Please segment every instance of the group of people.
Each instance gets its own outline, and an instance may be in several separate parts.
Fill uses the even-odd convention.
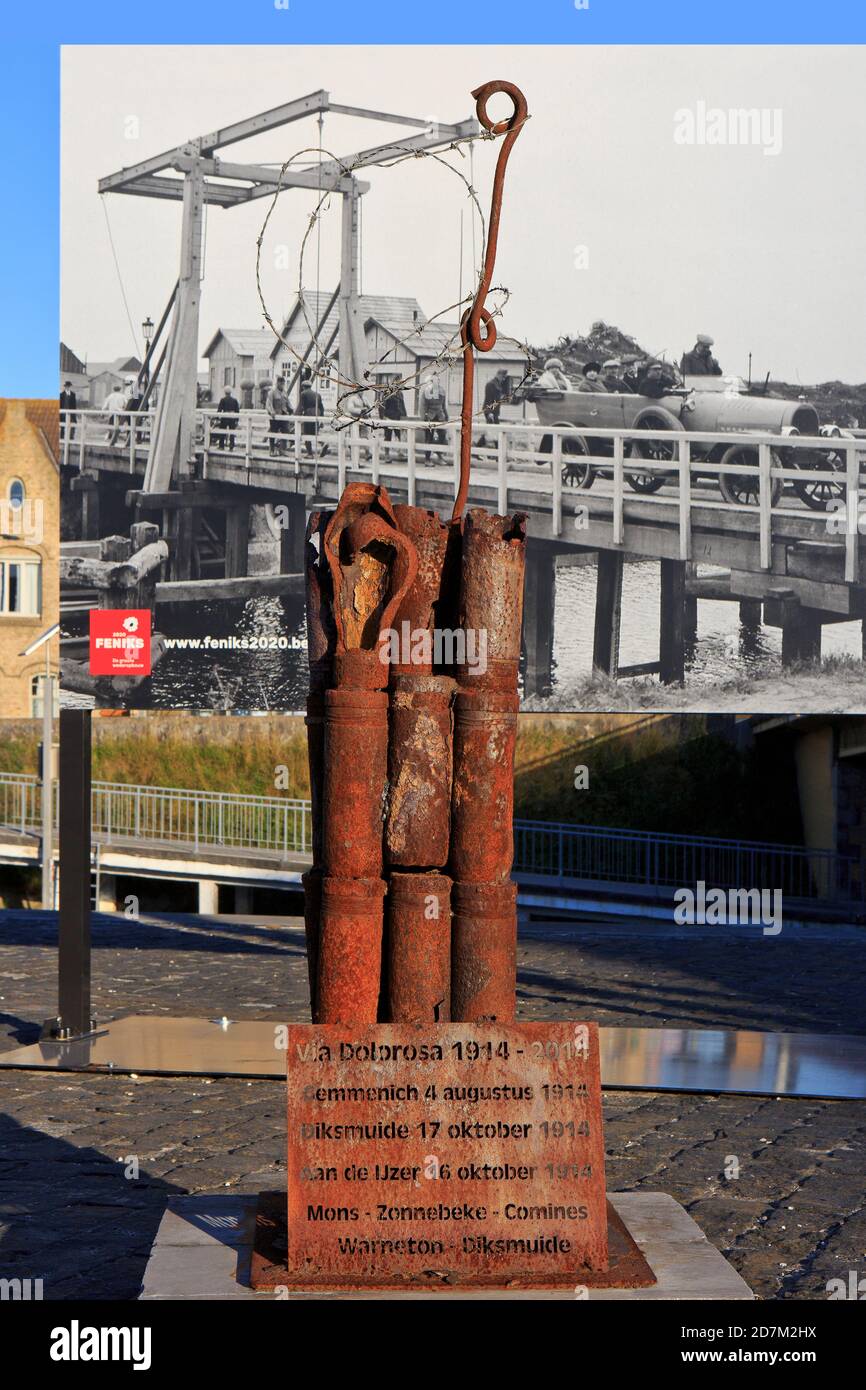
[[[305,365],[301,370],[297,404],[293,412],[284,377],[275,378],[266,395],[265,408],[268,415],[268,438],[269,452],[272,456],[285,454],[287,441],[280,437],[290,433],[290,421],[287,417],[293,414],[306,417],[302,426],[304,449],[308,456],[312,456],[314,437],[317,432],[317,419],[324,415],[324,403],[314,384],[312,369]],[[240,404],[231,387],[227,384],[217,405],[217,412],[214,419],[212,438],[216,447],[233,451],[239,423]],[[327,453],[329,445],[325,444],[322,453]]]
[[[103,401],[102,410],[107,419],[107,444],[114,445],[122,436],[124,443],[128,442],[132,423],[130,416],[141,408],[142,398],[139,381],[130,378],[112,389]],[[61,412],[61,426],[62,438],[74,439],[79,409],[76,393],[70,380],[66,380],[59,395],[59,405]],[[143,427],[137,426],[135,432],[135,441],[140,442],[143,437]]]
[[[301,429],[305,452],[311,456],[318,421],[325,413],[322,397],[316,389],[311,368],[304,366],[301,371],[298,399],[293,410],[284,378],[276,377],[265,398],[268,421],[269,453],[284,454],[287,442],[279,437],[291,433],[290,415],[305,417]],[[444,445],[448,438],[445,426],[448,421],[447,394],[440,375],[432,374],[424,381],[419,394],[421,419],[425,426],[421,441],[428,445]],[[227,384],[217,405],[212,437],[216,447],[233,450],[239,422],[240,404]],[[402,439],[402,424],[408,417],[404,391],[395,383],[378,396],[378,417],[384,422],[385,442]],[[511,397],[507,370],[502,368],[486,383],[482,409],[485,422],[491,425],[499,424],[502,404]],[[362,421],[362,433],[367,432],[365,422],[373,410],[360,391],[341,397],[341,409]],[[482,447],[486,442],[483,435],[477,442]],[[327,442],[322,450],[322,457],[329,449]],[[430,458],[429,448],[425,457]]]
[[[575,387],[565,372],[562,360],[555,356],[547,359],[535,385],[545,390],[639,394],[657,398],[679,384],[679,378],[675,369],[669,364],[639,357],[611,358],[603,362],[592,359],[583,365],[580,378]],[[721,375],[722,370],[711,350],[715,342],[710,335],[698,334],[693,350],[683,354],[680,366],[680,375]]]

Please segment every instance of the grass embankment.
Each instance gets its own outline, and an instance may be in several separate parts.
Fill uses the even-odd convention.
[[[520,716],[515,779],[515,813],[522,818],[680,832],[798,842],[801,835],[793,760],[761,739],[755,748],[738,749],[729,739],[708,734],[704,716],[675,713],[665,715],[591,713]],[[151,713],[138,718],[94,718],[93,779],[251,794],[308,797],[305,726],[299,717],[271,715],[259,718],[205,717]],[[0,770],[33,772],[36,768],[37,724],[16,724],[0,745]],[[580,767],[588,769],[588,787],[581,786]]]

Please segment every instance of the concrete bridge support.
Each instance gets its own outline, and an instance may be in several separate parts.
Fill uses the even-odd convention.
[[[219,910],[219,886],[216,881],[201,879],[198,883],[198,912],[203,915],[216,915]]]
[[[548,695],[551,689],[552,679],[556,577],[556,557],[553,547],[541,544],[527,544],[524,595],[523,642],[525,657],[524,696]]]
[[[116,875],[100,873],[96,906],[97,911],[113,913],[117,911],[117,882]]]

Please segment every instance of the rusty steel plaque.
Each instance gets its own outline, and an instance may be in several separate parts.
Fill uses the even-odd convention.
[[[581,1282],[581,1273],[606,1270],[608,1259],[598,1035],[596,1024],[535,1022],[518,1025],[468,1025],[290,1026],[288,1056],[288,1281],[301,1287],[446,1287],[460,1284],[499,1287],[540,1287]]]

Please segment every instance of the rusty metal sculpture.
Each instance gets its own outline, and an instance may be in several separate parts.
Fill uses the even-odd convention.
[[[479,122],[491,136],[504,136],[496,164],[483,266],[474,300],[462,318],[463,390],[459,486],[450,523],[416,506],[392,505],[385,488],[368,482],[347,483],[335,511],[310,518],[307,581],[310,687],[307,720],[313,806],[314,867],[305,877],[307,935],[313,1019],[322,1023],[509,1021],[515,1013],[516,891],[510,879],[513,850],[513,773],[525,550],[525,517],[498,517],[467,506],[471,460],[475,351],[487,352],[496,342],[496,327],[485,301],[492,285],[506,162],[527,115],[526,99],[512,83],[491,81],[473,91]],[[515,110],[508,119],[493,123],[486,109],[495,93],[510,95]],[[466,665],[466,642],[483,638],[483,660]],[[463,638],[463,646],[440,647],[436,639],[443,630]]]

